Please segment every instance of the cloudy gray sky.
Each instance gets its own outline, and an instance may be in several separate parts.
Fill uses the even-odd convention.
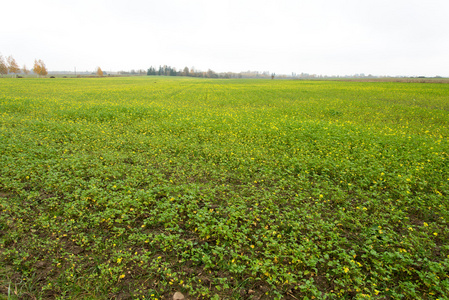
[[[26,64],[31,69],[35,58],[42,59],[50,70],[67,70],[92,71],[98,66],[107,71],[145,69],[151,66],[168,65],[178,68],[191,67],[201,70],[211,69],[217,72],[231,71],[236,72],[251,70],[274,72],[278,74],[307,73],[334,75],[343,75],[361,73],[377,75],[433,76],[437,75],[449,77],[449,0],[443,0],[219,0],[128,0],[124,1],[110,0],[13,0],[1,2],[0,53],[3,57],[12,55],[20,65]]]

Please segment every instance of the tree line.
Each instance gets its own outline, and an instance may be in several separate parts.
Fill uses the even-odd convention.
[[[9,74],[13,74],[13,76],[17,76],[18,74],[22,74],[28,75],[30,72],[24,64],[21,69],[18,64],[12,55],[8,56],[5,61],[4,56],[0,55],[0,73],[2,77]],[[48,73],[45,63],[41,60],[35,60],[34,65],[31,71],[40,76],[46,76]]]
[[[218,74],[213,71],[209,69],[207,72],[197,71],[196,72],[194,68],[190,69],[186,67],[182,70],[175,70],[177,69],[166,65],[162,66],[158,66],[160,67],[157,69],[151,66],[147,71],[147,75],[168,76],[183,76],[200,77],[219,78]]]
[[[203,71],[195,70],[195,67],[190,68],[186,67],[181,70],[165,65],[161,66],[157,69],[153,67],[148,68],[147,75],[152,76],[188,76],[192,77],[213,78],[274,78],[275,74],[270,74],[268,71],[264,72],[253,71],[239,72],[241,73],[227,72],[217,73],[210,69],[207,71]]]
[[[159,66],[159,68],[151,67],[146,70],[146,75],[169,76],[183,76],[207,78],[271,78],[273,79],[275,75],[268,72],[249,71],[237,73],[231,72],[227,72],[217,73],[210,69],[206,71],[197,70],[193,67],[189,69],[187,66],[180,70],[166,65],[162,66]],[[39,60],[35,59],[33,68],[29,71],[25,64],[21,69],[12,55],[5,58],[0,54],[0,73],[2,77],[5,75],[12,74],[17,77],[20,74],[28,75],[32,71],[39,76],[44,76],[48,75],[48,71],[44,62],[40,58]],[[139,71],[132,70],[131,73],[127,72],[119,72],[119,74],[141,75],[145,75],[145,70],[137,70]],[[106,73],[99,67],[95,70],[96,75],[102,77]]]

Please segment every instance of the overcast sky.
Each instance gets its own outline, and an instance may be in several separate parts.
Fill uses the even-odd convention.
[[[121,0],[10,0],[1,2],[0,53],[4,57],[12,55],[21,66],[25,64],[31,69],[35,59],[42,59],[50,71],[63,70],[94,71],[98,65],[105,71],[145,69],[151,66],[168,65],[179,69],[186,66],[205,71],[209,68],[217,72],[268,71],[279,74],[304,73],[328,75],[347,75],[359,73],[378,75],[431,76],[439,75],[449,77],[449,0],[443,0],[222,0]]]

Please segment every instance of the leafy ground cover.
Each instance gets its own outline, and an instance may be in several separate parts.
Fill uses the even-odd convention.
[[[41,299],[168,299],[178,290],[190,298],[221,299],[447,299],[449,288],[449,163],[449,85],[442,84],[253,80],[216,80],[154,77],[150,78],[55,79],[1,79],[0,87],[0,298]]]

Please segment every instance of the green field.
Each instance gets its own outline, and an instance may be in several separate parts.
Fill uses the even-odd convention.
[[[218,80],[154,77],[126,78],[52,79],[0,79],[0,299],[170,299],[176,290],[193,299],[449,299],[449,84],[424,83],[300,81],[266,80]]]

